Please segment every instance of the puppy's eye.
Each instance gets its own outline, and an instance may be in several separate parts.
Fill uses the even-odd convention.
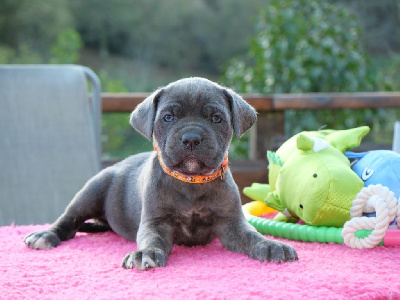
[[[163,119],[165,122],[170,122],[174,121],[174,116],[170,114],[168,114],[164,116]]]
[[[220,115],[213,115],[212,118],[212,122],[215,123],[221,123],[222,119]]]

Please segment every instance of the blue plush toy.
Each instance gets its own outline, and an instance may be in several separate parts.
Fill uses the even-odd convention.
[[[400,228],[400,205],[397,200],[400,195],[400,155],[392,151],[382,150],[377,150],[364,153],[360,153],[346,152],[345,154],[352,162],[352,168],[357,175],[361,178],[364,183],[364,187],[353,201],[350,210],[350,215],[351,219],[344,224],[342,232],[344,243],[353,248],[372,248],[379,244],[383,238],[391,238],[397,245],[400,241],[399,230],[390,230]],[[355,233],[359,230],[370,230],[369,236],[363,238],[357,237]]]
[[[347,152],[345,154],[348,158],[352,160],[352,169],[363,181],[365,186],[380,184],[389,188],[398,200],[400,196],[400,155],[394,151],[384,150],[377,150],[375,151],[365,152],[361,153]],[[368,213],[364,216],[374,217],[376,213]],[[390,224],[390,227],[396,227],[396,220]]]
[[[345,155],[350,159],[355,159],[352,163],[352,168],[364,182],[364,186],[368,186],[372,184],[381,184],[388,187],[395,194],[396,198],[400,198],[400,155],[394,151],[384,150],[377,150],[363,153],[346,152]]]

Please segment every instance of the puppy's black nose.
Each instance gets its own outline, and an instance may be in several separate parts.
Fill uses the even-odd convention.
[[[184,144],[186,148],[192,151],[200,144],[202,140],[201,136],[197,133],[189,132],[185,133],[184,133],[181,138],[182,143]]]

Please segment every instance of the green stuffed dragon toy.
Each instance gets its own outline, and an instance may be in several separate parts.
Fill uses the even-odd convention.
[[[276,152],[267,152],[269,164],[269,185],[259,184],[254,184],[250,187],[244,189],[244,193],[255,200],[261,200],[268,206],[280,211],[274,221],[296,222],[300,219],[309,225],[330,226],[340,227],[351,218],[349,213],[352,202],[363,186],[363,181],[351,170],[349,161],[342,153],[360,145],[362,139],[369,131],[369,127],[365,126],[346,130],[327,130],[303,132],[294,136],[284,143]]]

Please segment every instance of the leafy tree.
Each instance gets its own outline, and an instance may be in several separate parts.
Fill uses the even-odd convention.
[[[54,0],[44,3],[40,1],[18,0],[0,0],[0,63],[17,63],[21,64],[44,63],[76,63],[79,57],[79,53],[82,43],[79,35],[73,28],[73,19],[67,0]]]
[[[115,157],[117,158],[126,157],[133,154],[152,150],[152,144],[132,128],[129,124],[129,113],[108,113],[102,115],[102,148],[103,156],[108,157]],[[106,71],[103,70],[98,73],[102,84],[102,90],[106,92],[128,92],[122,80],[112,78]]]
[[[360,24],[364,32],[369,34],[364,34],[361,38],[362,43],[367,52],[375,56],[378,55],[387,55],[400,50],[400,41],[399,37],[400,33],[400,1],[394,0],[382,0],[378,1],[374,0],[328,0],[332,3],[338,4],[339,3],[351,11],[358,16]]]
[[[73,21],[67,0],[55,0],[44,2],[40,1],[18,0],[2,0],[0,3],[0,35],[2,44],[12,48],[18,54],[26,49],[30,49],[37,53],[47,61],[49,56],[49,45],[54,43],[58,35],[67,28],[73,28]]]
[[[263,11],[259,15],[256,22],[257,34],[252,40],[247,64],[242,60],[233,60],[225,73],[227,82],[243,92],[280,93],[319,92],[330,92],[370,90],[374,89],[374,82],[368,77],[366,57],[359,45],[360,30],[355,18],[344,9],[322,1],[310,0],[288,1],[271,0]]]
[[[225,83],[241,92],[253,92],[270,94],[275,93],[335,92],[372,91],[378,89],[378,83],[374,72],[370,69],[367,56],[360,46],[360,29],[357,22],[357,18],[342,7],[333,5],[325,1],[309,0],[292,1],[288,0],[270,0],[265,8],[259,15],[255,24],[257,32],[251,42],[251,49],[245,59],[233,59],[227,68],[224,78]],[[292,135],[303,130],[316,130],[324,124],[331,128],[347,128],[366,124],[372,126],[383,119],[381,111],[371,110],[363,110],[357,113],[353,110],[319,111],[294,111],[290,110],[285,112],[285,125],[287,135]]]
[[[27,45],[24,44],[19,47],[19,51],[7,46],[2,46],[0,43],[0,64],[34,64],[43,62],[41,55],[37,52],[33,50]]]
[[[0,64],[35,64],[42,63],[65,64],[73,64],[78,62],[79,58],[79,52],[82,46],[82,42],[78,33],[72,29],[67,29],[58,35],[55,42],[49,47],[50,51],[47,55],[37,52],[34,48],[29,46],[26,44],[20,44],[18,51],[8,46],[2,46],[0,43]]]
[[[246,1],[236,0],[170,0],[166,1],[152,0],[88,0],[84,1],[76,0],[70,0],[70,6],[76,21],[76,26],[84,41],[85,46],[97,50],[103,58],[113,54],[120,55],[149,64],[186,73],[196,70],[216,73],[220,71],[220,66],[225,65],[230,57],[243,53],[246,48],[246,37],[253,32],[251,19],[263,4],[265,0],[250,0]]]
[[[75,30],[71,29],[67,29],[62,32],[57,36],[56,41],[50,48],[50,63],[59,64],[74,64],[78,62],[79,58],[79,51],[82,46],[82,41],[80,36]]]

